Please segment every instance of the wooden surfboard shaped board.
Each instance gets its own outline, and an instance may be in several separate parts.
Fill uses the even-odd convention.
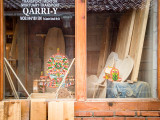
[[[61,54],[65,55],[65,43],[63,34],[61,29],[59,28],[57,28],[53,27],[55,28],[50,28],[46,36],[45,42],[44,45],[44,73],[45,77],[47,75],[46,70],[47,72],[47,63],[50,57],[55,54],[57,53],[57,49],[58,47],[60,51],[60,55]]]

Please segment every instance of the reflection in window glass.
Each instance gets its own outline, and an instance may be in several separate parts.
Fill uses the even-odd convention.
[[[157,98],[157,93],[156,91],[157,87],[157,5],[156,1],[148,2],[139,2],[136,7],[130,6],[133,2],[129,0],[127,4],[116,3],[112,2],[112,3],[101,3],[97,9],[89,5],[87,20],[87,97],[90,98],[152,98]],[[101,9],[104,5],[105,4],[107,8]]]
[[[10,4],[5,0],[4,0],[4,4],[5,32],[6,36],[5,41],[5,58],[6,58],[4,71],[6,76],[5,77],[5,99],[16,98],[28,98],[27,91],[32,98],[46,98],[50,99],[61,98],[74,98],[75,88],[75,66],[74,62],[75,54],[75,22],[74,1],[71,2],[70,5],[66,6],[66,2],[59,0],[60,1],[52,0],[48,1],[50,3],[45,3],[46,1],[37,2],[35,1],[28,1],[22,0],[22,3],[12,0],[12,3]],[[20,82],[23,84],[21,86]],[[16,77],[17,74],[18,80]]]

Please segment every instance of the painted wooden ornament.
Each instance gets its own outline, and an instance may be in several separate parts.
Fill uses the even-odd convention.
[[[113,67],[111,71],[112,79],[113,81],[117,81],[119,77],[119,70],[114,67],[114,69]]]
[[[51,81],[47,86],[50,87],[54,88],[59,87],[60,84],[67,71],[69,66],[69,62],[66,56],[62,55],[59,53],[59,49],[57,49],[57,54],[51,56],[47,63],[47,73]]]
[[[106,67],[105,71],[105,75],[104,78],[109,80],[112,81],[116,81],[120,82],[121,80],[121,78],[119,76],[119,70],[117,68],[113,67]]]

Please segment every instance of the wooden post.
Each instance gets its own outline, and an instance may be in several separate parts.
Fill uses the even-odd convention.
[[[158,0],[158,78],[157,76],[158,80],[157,78],[158,82],[157,86],[158,88],[158,97],[160,100],[160,0]]]
[[[76,24],[75,33],[75,59],[76,57],[75,66],[75,73],[76,87],[75,98],[76,96],[77,101],[84,101],[86,98],[86,56],[87,58],[86,51],[86,22],[87,18],[86,11],[86,0],[76,0],[75,3],[75,26]]]
[[[4,99],[3,98],[3,51],[4,53],[3,46],[3,0],[0,0],[0,100]]]

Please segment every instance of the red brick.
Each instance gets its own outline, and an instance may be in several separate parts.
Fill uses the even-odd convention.
[[[141,111],[141,115],[144,116],[156,116],[154,117],[160,116],[160,111]]]
[[[137,111],[137,116],[141,116],[141,115],[140,111]]]
[[[84,116],[87,117],[92,116],[92,112],[75,112],[75,116],[78,117]]]
[[[74,120],[81,120],[81,118],[74,118]]]
[[[97,118],[93,117],[95,118],[83,118],[83,120],[103,120],[103,118]]]
[[[105,120],[124,120],[124,117],[107,117],[105,118],[103,119]]]
[[[160,118],[159,117],[155,117],[151,118],[152,117],[146,119],[149,120],[160,120]]]
[[[113,116],[113,112],[111,111],[108,111],[104,112],[94,112],[94,116]]]
[[[135,112],[133,111],[117,111],[116,114],[116,116],[135,116]]]
[[[127,117],[126,120],[145,120],[145,118],[143,117]]]

